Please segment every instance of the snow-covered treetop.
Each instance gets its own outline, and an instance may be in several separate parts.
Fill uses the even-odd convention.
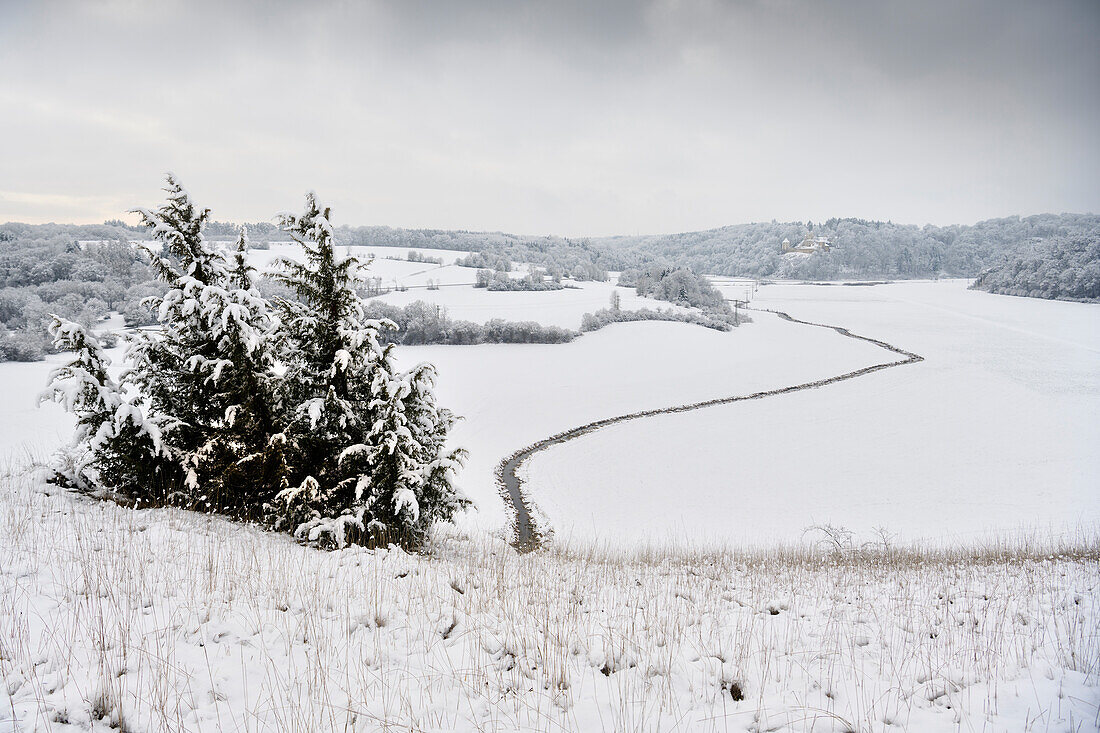
[[[247,253],[249,244],[247,227],[242,226],[235,250],[233,254],[231,278],[233,286],[241,290],[251,290],[253,283],[253,274],[256,270],[247,263]]]
[[[171,172],[167,176],[167,202],[157,210],[140,208],[132,211],[141,217],[141,223],[150,229],[153,238],[163,243],[165,250],[179,260],[185,274],[205,284],[215,283],[225,277],[225,260],[206,239],[203,232],[210,213],[209,209],[200,209],[195,206],[187,192]],[[169,282],[177,276],[166,259],[151,253],[154,265]]]
[[[322,243],[331,241],[333,237],[333,230],[330,220],[330,207],[320,209],[315,191],[309,191],[306,195],[306,206],[303,214],[297,215],[290,212],[280,212],[277,216],[278,225],[297,239],[301,244],[301,239]]]

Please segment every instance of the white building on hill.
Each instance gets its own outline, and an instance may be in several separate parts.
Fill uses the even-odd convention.
[[[783,253],[788,253],[792,252],[810,254],[820,251],[827,252],[831,250],[833,243],[826,237],[821,236],[817,237],[813,237],[807,234],[803,241],[798,246],[792,246],[789,240],[785,238],[782,243],[782,249]]]

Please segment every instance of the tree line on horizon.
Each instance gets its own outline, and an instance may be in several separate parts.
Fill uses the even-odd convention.
[[[381,226],[333,226],[335,245],[349,247],[395,247],[410,250],[431,248],[470,252],[463,265],[489,265],[501,270],[516,261],[543,267],[551,281],[566,276],[579,280],[606,280],[608,272],[681,269],[712,275],[825,280],[977,277],[985,270],[1013,267],[1014,278],[1042,270],[1041,281],[1011,285],[1002,276],[986,276],[989,286],[1020,293],[1055,293],[1054,297],[1086,298],[1078,287],[1065,285],[1073,276],[1059,270],[1060,285],[1053,288],[1050,267],[1042,268],[1042,259],[1056,256],[1058,249],[1045,243],[1100,236],[1100,216],[1092,214],[1042,214],[991,219],[972,225],[918,226],[848,218],[822,222],[752,223],[678,234],[577,239],[454,230],[398,229]],[[117,219],[94,225],[0,223],[0,361],[38,359],[49,349],[46,313],[56,313],[89,327],[112,311],[123,313],[130,327],[153,322],[141,300],[164,292],[141,253],[127,243],[148,237],[148,231]],[[804,255],[783,255],[780,244],[785,238],[796,243],[807,235],[830,237],[835,246],[831,251]],[[256,249],[277,241],[290,242],[289,235],[270,221],[248,224]],[[214,240],[233,240],[240,228],[236,224],[215,221],[206,223],[205,235]],[[1078,271],[1093,265],[1095,257],[1088,248],[1074,266]]]
[[[853,218],[834,218],[821,222],[766,222],[732,225],[709,230],[673,234],[575,238],[458,230],[404,229],[381,226],[340,226],[333,229],[339,246],[396,247],[410,249],[439,249],[477,253],[480,261],[528,262],[571,277],[583,279],[606,279],[606,273],[655,264],[687,267],[697,272],[727,276],[802,278],[806,279],[976,277],[983,269],[998,265],[1048,239],[1100,232],[1100,215],[1064,213],[990,219],[972,225],[920,226]],[[140,236],[141,230],[116,220],[99,225],[30,225],[11,223],[0,225],[0,242],[61,237],[88,239],[114,239]],[[784,238],[796,243],[809,234],[829,237],[836,244],[832,251],[797,257],[784,257],[780,246]],[[246,224],[256,241],[287,241],[287,236],[269,221]],[[240,225],[224,222],[210,222],[207,236],[232,239]]]

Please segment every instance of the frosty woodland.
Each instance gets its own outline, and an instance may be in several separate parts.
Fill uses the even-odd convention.
[[[42,399],[55,399],[78,418],[74,445],[55,468],[57,481],[84,492],[138,506],[177,506],[259,522],[321,547],[396,543],[411,549],[422,545],[433,522],[446,521],[470,502],[453,483],[465,452],[444,448],[455,415],[438,405],[433,391],[434,368],[428,363],[398,372],[386,333],[397,327],[387,319],[368,319],[354,286],[361,264],[353,257],[337,257],[329,214],[310,192],[302,215],[279,214],[280,225],[304,250],[304,262],[281,260],[279,278],[296,296],[265,299],[254,285],[254,270],[246,263],[247,231],[242,231],[232,255],[221,254],[203,235],[210,210],[197,207],[177,180],[169,174],[166,203],[158,209],[136,211],[162,249],[148,248],[152,264],[168,288],[166,295],[148,299],[159,325],[136,333],[127,350],[126,367],[117,381],[108,371],[109,359],[95,337],[80,325],[55,316],[51,329],[57,348],[75,352],[73,359],[54,371]]]

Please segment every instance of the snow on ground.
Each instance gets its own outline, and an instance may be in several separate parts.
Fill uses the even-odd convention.
[[[612,426],[536,455],[527,466],[527,487],[561,536],[595,536],[606,540],[741,543],[799,542],[806,527],[828,523],[845,526],[867,540],[879,526],[905,540],[975,542],[1017,531],[1096,533],[1100,518],[1100,308],[1092,305],[1011,298],[966,290],[965,281],[851,287],[782,284],[760,287],[753,307],[779,309],[805,320],[841,325],[925,356],[922,363],[893,368],[819,389]],[[826,346],[806,344],[786,356],[833,372],[831,347],[845,351],[852,342],[836,337]],[[750,329],[792,328],[770,315],[759,313]],[[738,381],[727,387],[734,394],[755,391],[754,383]],[[894,360],[887,351],[876,351],[871,360]],[[759,368],[773,370],[775,362],[761,362]]]
[[[879,348],[840,337],[836,333],[761,317],[756,322],[725,333],[688,324],[653,322],[617,324],[585,335],[569,344],[401,347],[398,351],[401,366],[429,360],[439,368],[438,391],[441,402],[463,417],[453,430],[453,442],[470,449],[469,463],[460,476],[460,484],[481,506],[475,521],[490,528],[506,525],[509,516],[497,493],[494,471],[501,458],[542,438],[589,421],[641,410],[784,386],[853,370],[879,359]],[[555,496],[542,491],[535,495],[539,503],[553,501]],[[614,455],[607,455],[606,462],[613,472],[618,463]],[[546,293],[523,293],[529,302]],[[616,483],[606,489],[612,497],[622,484]],[[589,484],[592,491],[606,491]]]
[[[0,362],[0,466],[19,466],[47,460],[60,447],[70,443],[76,421],[56,403],[44,402],[39,406],[38,397],[46,388],[51,371],[68,360],[70,354],[53,354],[38,362]],[[117,378],[122,368],[125,344],[120,341],[118,346],[105,351],[112,362],[111,373]],[[104,330],[120,331],[124,325],[122,318],[116,314],[102,326]]]
[[[494,470],[500,459],[529,443],[584,421],[666,404],[685,395],[697,399],[717,396],[739,383],[737,375],[768,372],[766,364],[784,355],[837,337],[809,329],[764,327],[723,333],[693,325],[658,322],[613,325],[568,344],[400,347],[398,361],[408,367],[425,360],[438,365],[441,401],[465,419],[454,428],[454,443],[470,449],[470,462],[459,480],[481,509],[467,520],[489,528],[505,528],[510,520],[495,483]],[[451,316],[482,322],[491,319],[530,320],[577,329],[583,313],[605,308],[615,287],[608,283],[582,283],[580,288],[541,292],[488,292],[470,287],[389,293],[385,299],[400,304],[419,298],[446,305]],[[44,458],[70,439],[73,422],[55,403],[36,406],[36,396],[44,389],[50,370],[65,358],[58,354],[47,362],[0,364],[0,398],[6,419],[0,429],[0,458]],[[789,376],[827,373],[804,364],[778,365],[774,377],[760,382],[776,386]],[[829,368],[860,364],[874,349],[856,346],[823,365]],[[636,297],[631,289],[618,288],[624,308],[665,307],[661,302]],[[121,349],[110,353],[116,364],[121,363]],[[385,265],[423,264],[381,260]]]
[[[455,260],[470,253],[449,250],[366,247],[357,246],[348,248],[338,246],[338,253],[342,256],[348,252],[365,264],[369,262],[366,273],[367,277],[381,277],[383,287],[390,288],[400,287],[425,288],[429,280],[436,284],[454,285],[459,284],[472,285],[475,280],[476,269],[457,266],[453,264]],[[299,245],[290,243],[271,243],[269,249],[252,249],[249,253],[249,262],[262,273],[273,272],[276,261],[283,258],[295,261],[303,260],[303,251]],[[432,263],[407,261],[409,251],[415,251],[427,257],[443,259],[443,265]]]
[[[633,289],[617,288],[610,282],[604,283],[567,281],[569,287],[555,291],[528,292],[492,291],[474,288],[477,269],[453,265],[454,260],[470,253],[423,249],[413,250],[427,256],[443,258],[444,265],[407,261],[407,249],[391,248],[352,247],[350,253],[365,262],[373,253],[374,257],[367,266],[365,277],[380,277],[384,288],[392,290],[380,300],[402,306],[419,299],[444,306],[452,318],[482,323],[494,318],[517,321],[532,321],[574,329],[579,329],[583,314],[608,307],[612,290],[619,290],[623,308],[664,308],[682,310],[675,306],[636,296]],[[269,272],[278,258],[301,259],[301,248],[296,245],[272,243],[270,250],[250,250],[250,262],[262,272]],[[523,277],[530,269],[530,265],[518,264],[509,275],[515,278]],[[439,286],[440,290],[429,290],[429,285]]]
[[[456,533],[442,534],[430,556],[354,550],[326,554],[297,546],[289,537],[177,510],[133,510],[75,497],[15,472],[0,476],[0,732],[94,730],[753,731],[1080,731],[1100,728],[1100,573],[1095,545],[1100,308],[967,292],[963,283],[907,283],[873,287],[766,286],[753,304],[843,326],[922,354],[927,360],[807,392],[619,425],[551,449],[528,465],[527,485],[563,539],[584,530],[599,540],[645,542],[648,551],[570,555],[563,547],[521,556],[478,528],[504,529],[509,521],[492,477],[499,458],[548,435],[597,418],[820,379],[898,357],[867,343],[765,314],[730,334],[672,322],[616,324],[567,344],[401,348],[401,363],[436,362],[441,400],[464,416],[453,437],[472,452],[461,482],[483,508]],[[902,535],[969,543],[988,527],[1004,542],[1019,523],[1062,526],[1076,518],[1092,525],[1070,553],[1049,536],[1013,553],[822,552],[822,546],[695,555],[684,547],[800,539],[802,526],[827,521],[862,531],[877,522]],[[0,364],[0,459],[29,448],[39,458],[68,437],[71,423],[55,405],[32,407],[53,363]],[[486,293],[463,287],[416,294],[454,300],[454,317],[528,319],[576,327],[581,313],[604,306],[612,286],[586,283],[580,291]],[[746,284],[723,285],[739,299]],[[653,548],[673,537],[681,548]]]
[[[353,246],[349,248],[337,245],[337,249],[340,256],[348,252],[363,262],[373,257],[376,262],[407,262],[408,252],[414,251],[426,257],[441,259],[445,265],[452,265],[456,260],[469,254],[468,252],[451,250]],[[302,247],[296,243],[286,242],[272,242],[268,249],[249,249],[249,262],[262,271],[268,270],[277,259],[284,258],[298,261],[302,260]],[[433,263],[409,263],[420,267],[434,267]],[[223,245],[230,251],[235,247],[235,242],[224,242]],[[472,272],[471,268],[463,268]]]
[[[351,248],[352,254],[361,258],[372,257],[377,261],[394,258],[407,261],[408,252],[415,252],[425,257],[442,260],[444,265],[453,265],[456,260],[465,257],[472,253],[466,251],[428,248],[412,248],[369,246],[356,246]],[[473,273],[473,268],[462,268]]]
[[[756,322],[726,333],[687,324],[656,322],[615,324],[566,344],[401,347],[397,351],[399,364],[406,368],[425,360],[435,364],[439,372],[437,387],[441,402],[464,418],[453,428],[453,443],[470,449],[469,463],[459,477],[460,485],[477,501],[480,511],[466,520],[484,527],[506,528],[510,517],[498,494],[494,473],[498,461],[528,444],[581,423],[634,411],[781,386],[858,368],[879,358],[877,347],[845,339],[832,332],[758,317]],[[29,448],[41,459],[68,440],[73,422],[55,404],[34,405],[53,364],[0,364],[0,377],[5,377],[3,398],[13,417],[0,433],[0,456],[21,455]],[[547,293],[490,293],[491,296],[522,295],[520,302],[531,303]]]
[[[431,284],[451,287],[460,286],[464,289],[472,289],[476,275],[475,269],[451,265],[442,266],[429,263],[421,263],[398,260],[374,259],[367,268],[367,277],[380,277],[384,288],[394,289],[399,288],[409,288],[419,293]]]
[[[419,289],[385,294],[381,299],[395,305],[405,305],[418,299],[445,306],[451,318],[483,323],[495,317],[511,321],[532,321],[576,330],[580,328],[582,315],[609,307],[612,292],[618,292],[621,299],[621,307],[626,310],[663,308],[673,310],[683,310],[671,304],[637,296],[632,288],[618,288],[610,282],[568,282],[570,286],[561,290],[531,292],[519,291],[491,291],[469,287],[443,288],[433,291]],[[468,268],[457,268],[469,273],[471,283],[475,271]],[[519,272],[512,275],[523,275]]]
[[[46,460],[55,449],[70,442],[76,421],[55,403],[49,402],[38,405],[38,397],[46,388],[50,372],[68,360],[69,354],[54,354],[39,362],[0,362],[0,466],[20,465]],[[105,350],[112,363],[111,372],[117,378],[122,368],[125,345],[121,340],[115,348]],[[95,328],[97,332],[121,332],[125,326],[122,315],[114,313]]]
[[[1100,520],[1100,420],[1100,307],[1012,298],[965,290],[962,281],[853,287],[782,284],[760,287],[753,305],[786,309],[798,318],[842,325],[924,355],[925,362],[886,370],[817,390],[617,425],[538,454],[524,468],[526,487],[562,539],[581,537],[613,541],[719,543],[799,542],[810,525],[829,523],[849,527],[865,539],[881,526],[905,540],[966,541],[1017,530],[1095,529]],[[454,443],[471,451],[459,482],[481,508],[463,522],[506,531],[510,516],[498,493],[493,471],[502,457],[547,436],[599,418],[811,381],[899,358],[872,345],[757,312],[754,322],[726,334],[691,325],[653,322],[614,325],[567,344],[404,347],[397,352],[403,365],[429,360],[438,366],[440,400],[464,418],[453,430]],[[583,282],[581,289],[530,293],[490,293],[469,287],[390,294],[393,303],[423,297],[447,305],[453,317],[482,321],[497,317],[577,327],[582,313],[605,306],[613,285]],[[0,364],[5,419],[0,427],[0,458],[43,457],[69,438],[72,422],[56,405],[34,406],[56,356],[46,364]],[[626,308],[658,305],[619,288]],[[722,284],[731,297],[744,298],[746,283]]]
[[[287,536],[177,510],[136,510],[89,500],[10,474],[0,479],[0,731],[417,731],[1094,731],[1098,718],[1100,568],[1094,546],[1085,556],[1050,555],[1036,546],[1025,557],[879,554],[838,557],[801,554],[623,556],[567,556],[551,551],[521,555],[488,538],[441,537],[430,556],[356,549],[327,553],[297,546]]]
[[[47,404],[37,408],[37,396],[45,389],[50,371],[67,360],[65,354],[49,356],[45,362],[0,362],[0,402],[3,417],[0,421],[0,460],[6,465],[26,463],[27,459],[44,460],[58,446],[69,443],[76,422],[57,405]]]

